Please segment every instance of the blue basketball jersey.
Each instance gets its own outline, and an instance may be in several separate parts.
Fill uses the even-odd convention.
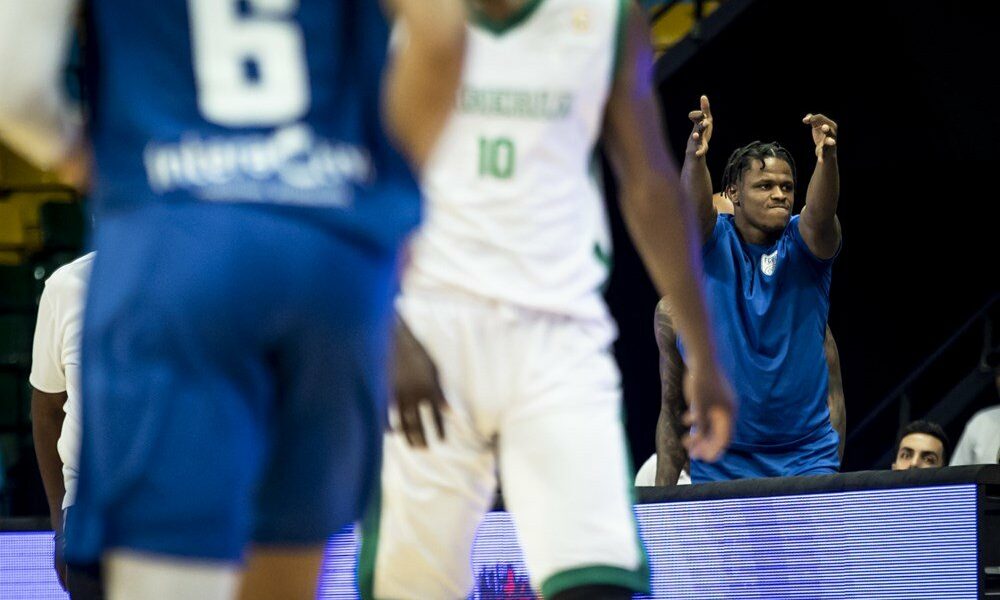
[[[385,245],[395,244],[419,219],[419,189],[403,159],[389,144],[379,118],[379,88],[390,32],[377,0],[93,0],[88,62],[91,133],[96,159],[95,201],[98,212],[154,202],[249,203],[316,221],[344,234]]]
[[[714,328],[720,362],[738,394],[739,410],[732,447],[744,450],[789,450],[824,437],[836,448],[837,438],[831,427],[827,403],[828,373],[823,344],[829,309],[829,296],[833,260],[820,260],[811,253],[800,235],[797,216],[792,218],[780,238],[771,246],[758,246],[744,242],[738,233],[732,215],[720,215],[703,249],[705,291]]]

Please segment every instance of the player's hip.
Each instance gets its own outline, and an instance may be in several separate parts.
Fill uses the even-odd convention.
[[[170,314],[183,313],[192,327],[202,326],[210,330],[225,323],[267,330],[260,319],[290,322],[290,313],[321,322],[327,313],[346,323],[357,321],[364,323],[387,312],[393,286],[395,255],[375,251],[298,219],[284,218],[252,207],[150,206],[101,215],[93,244],[98,250],[89,291],[86,327],[91,330],[103,315],[129,310]]]

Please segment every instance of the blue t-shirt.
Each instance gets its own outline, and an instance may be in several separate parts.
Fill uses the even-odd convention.
[[[716,336],[717,349],[722,367],[731,380],[738,396],[739,411],[731,449],[738,451],[794,452],[795,448],[829,435],[832,431],[828,406],[828,369],[825,358],[824,341],[829,308],[829,297],[833,259],[820,260],[809,250],[799,231],[799,216],[793,216],[779,239],[769,247],[746,243],[738,234],[733,215],[719,215],[715,228],[703,247],[705,293]],[[836,433],[830,442],[836,447]]]
[[[91,108],[91,133],[96,159],[95,205],[98,211],[135,207],[152,202],[242,203],[319,223],[351,237],[392,246],[419,221],[419,191],[405,161],[389,144],[379,116],[380,83],[388,46],[389,28],[376,0],[94,0],[89,20],[87,94]]]

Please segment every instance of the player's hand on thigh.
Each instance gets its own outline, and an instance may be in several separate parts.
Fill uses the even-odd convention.
[[[731,438],[736,411],[735,395],[726,377],[717,367],[693,367],[685,374],[684,389],[685,397],[689,399],[690,410],[685,415],[684,422],[693,428],[691,434],[685,437],[684,442],[691,458],[710,462],[714,462],[720,458],[728,446]]]
[[[428,446],[420,407],[425,404],[432,413],[435,429],[439,438],[444,439],[443,411],[447,409],[447,404],[438,379],[437,369],[427,351],[416,338],[401,318],[396,318],[394,370],[393,375],[393,397],[395,409],[398,414],[398,425],[411,446],[422,448]]]

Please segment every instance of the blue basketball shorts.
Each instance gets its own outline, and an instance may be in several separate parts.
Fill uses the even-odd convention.
[[[78,497],[67,534],[67,559],[77,563],[95,562],[105,550],[120,549],[207,560],[238,561],[247,545],[317,545],[361,515],[379,468],[386,393],[385,377],[395,278],[395,252],[369,247],[272,206],[190,204],[148,206],[101,216],[95,238],[96,254],[85,310],[82,376],[83,436]]]
[[[814,435],[793,443],[770,447],[745,447],[735,444],[728,449],[717,463],[709,463],[691,460],[691,480],[695,483],[765,477],[782,477],[806,475],[834,474],[838,472],[840,467],[839,452],[839,436],[833,428],[828,426]]]

